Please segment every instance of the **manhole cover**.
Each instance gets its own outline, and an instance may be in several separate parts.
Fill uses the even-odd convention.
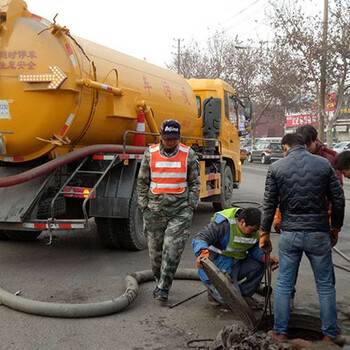
[[[210,280],[232,312],[243,322],[251,329],[253,328],[256,322],[255,318],[251,310],[242,297],[240,293],[233,284],[230,279],[225,272],[219,270],[213,262],[206,258],[203,258],[201,261],[205,272]]]

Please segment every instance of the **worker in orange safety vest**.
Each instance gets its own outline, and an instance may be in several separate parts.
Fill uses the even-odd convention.
[[[180,133],[181,127],[178,121],[170,119],[164,121],[161,128],[161,142],[150,146],[145,150],[138,177],[137,184],[139,205],[143,213],[144,231],[148,238],[148,246],[152,270],[157,284],[153,294],[154,298],[161,302],[167,302],[169,291],[183,251],[190,233],[193,212],[199,202],[200,187],[199,166],[196,154],[191,148],[180,142]]]

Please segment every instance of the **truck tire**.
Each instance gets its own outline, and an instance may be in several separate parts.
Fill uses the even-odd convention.
[[[253,158],[251,153],[248,154],[248,160],[247,158],[248,162],[252,163],[253,162]]]
[[[51,198],[47,198],[42,201],[38,209],[37,218],[40,219],[46,219],[51,217],[51,203],[53,199],[53,197]],[[62,215],[66,212],[66,202],[64,197],[58,197],[56,201],[54,207],[54,213],[55,217]]]
[[[8,239],[15,241],[30,241],[34,240],[40,236],[41,232],[42,231],[26,231],[8,230],[4,230],[4,234],[6,235]]]
[[[124,228],[123,227],[124,224],[121,219],[111,218],[107,218],[95,217],[95,220],[97,227],[98,234],[102,242],[105,247],[114,249],[117,248],[121,248],[121,244],[119,239],[120,233]]]
[[[130,202],[129,207],[129,217],[126,221],[125,229],[123,233],[120,237],[121,245],[122,243],[123,248],[133,251],[139,251],[145,249],[147,246],[147,238],[144,232],[143,227],[143,216],[138,204],[137,191],[135,186],[133,192]]]
[[[222,178],[222,192],[220,196],[220,202],[213,202],[213,207],[215,211],[220,211],[232,207],[233,184],[233,174],[229,166],[226,165],[224,169],[224,170]]]

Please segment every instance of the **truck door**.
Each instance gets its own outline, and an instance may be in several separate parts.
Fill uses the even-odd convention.
[[[235,100],[233,94],[227,91],[224,91],[224,118],[222,118],[222,136],[223,147],[227,149],[227,151],[231,158],[236,159],[234,158],[239,157],[239,147],[240,141],[239,143],[238,128],[238,111]]]

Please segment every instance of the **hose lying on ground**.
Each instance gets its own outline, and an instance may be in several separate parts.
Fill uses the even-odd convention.
[[[43,302],[24,298],[10,293],[0,288],[0,300],[1,304],[18,311],[42,316],[64,318],[82,318],[103,316],[113,314],[122,311],[134,302],[138,294],[138,290],[139,284],[150,281],[154,281],[154,277],[151,270],[143,270],[126,276],[125,280],[126,284],[126,291],[120,296],[114,299],[102,302],[81,304],[70,304]],[[175,279],[195,280],[199,280],[197,270],[193,269],[180,269],[176,271]]]
[[[122,311],[134,302],[138,294],[139,284],[150,281],[154,281],[154,277],[151,270],[143,270],[126,276],[125,280],[126,284],[126,291],[120,296],[114,299],[102,302],[81,304],[70,304],[43,302],[24,298],[8,292],[0,288],[0,303],[15,310],[27,313],[32,314],[50,317],[67,318],[82,318],[103,316],[117,313]],[[199,280],[197,270],[193,269],[180,269],[176,271],[175,279],[195,280]]]

